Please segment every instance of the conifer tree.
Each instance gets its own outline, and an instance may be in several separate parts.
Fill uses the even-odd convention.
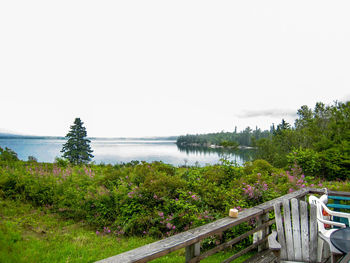
[[[61,152],[63,153],[62,157],[68,159],[70,163],[79,165],[88,163],[94,156],[91,154],[93,151],[90,146],[90,140],[86,139],[87,134],[86,129],[83,125],[83,123],[80,118],[76,118],[73,125],[70,128],[70,130],[66,136],[68,140],[63,146]]]

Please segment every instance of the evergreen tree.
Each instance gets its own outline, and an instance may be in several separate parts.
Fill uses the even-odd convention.
[[[70,163],[74,164],[78,164],[78,165],[87,163],[94,157],[91,153],[94,151],[90,147],[90,140],[86,139],[87,133],[82,121],[78,118],[76,118],[73,125],[70,128],[70,130],[66,136],[68,138],[67,142],[63,146],[61,152],[63,153],[63,157],[69,160]]]

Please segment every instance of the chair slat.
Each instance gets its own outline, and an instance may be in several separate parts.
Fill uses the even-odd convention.
[[[284,230],[283,224],[281,211],[280,206],[281,204],[279,203],[274,205],[275,216],[277,232],[278,236],[278,242],[280,243],[281,247],[280,254],[281,258],[287,258],[286,245],[285,239]]]
[[[290,260],[295,260],[294,251],[293,236],[291,220],[291,213],[289,201],[288,199],[284,199],[283,202],[284,218],[285,234],[287,253],[287,259]]]
[[[299,205],[299,201],[297,199],[293,198],[291,201],[292,215],[292,227],[293,235],[294,255],[294,260],[299,261],[303,260],[302,259],[301,238],[300,230],[301,232],[300,223]]]
[[[317,260],[317,247],[318,241],[317,222],[317,209],[316,205],[312,204],[310,206],[310,262],[316,262]]]
[[[300,212],[301,232],[302,252],[302,260],[308,262],[310,261],[310,248],[309,241],[310,243],[309,232],[309,226],[308,222],[309,222],[308,210],[308,206],[306,202],[302,201],[300,203]]]

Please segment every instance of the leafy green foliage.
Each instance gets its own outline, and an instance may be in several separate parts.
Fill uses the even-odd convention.
[[[294,164],[298,164],[302,169],[305,175],[310,176],[318,175],[319,177],[322,173],[321,166],[321,154],[311,149],[304,149],[298,148],[300,149],[295,149],[290,153],[287,156],[288,163],[291,167]]]
[[[159,162],[148,163],[135,161],[130,163],[115,165],[72,165],[63,160],[59,160],[55,163],[24,162],[20,161],[8,162],[0,162],[0,199],[11,200],[15,202],[28,202],[47,213],[55,213],[64,222],[71,222],[71,224],[86,224],[94,230],[87,233],[74,232],[68,237],[69,241],[78,237],[86,240],[78,248],[76,242],[70,243],[68,251],[79,249],[89,243],[99,242],[98,238],[114,237],[119,240],[131,236],[163,238],[204,224],[227,215],[230,208],[236,207],[239,211],[304,187],[326,187],[332,190],[350,191],[350,181],[322,181],[322,179],[304,174],[302,170],[295,161],[308,164],[315,158],[323,158],[312,151],[298,153],[302,150],[295,150],[298,154],[289,157],[294,162],[290,170],[284,170],[273,166],[264,159],[246,163],[244,167],[239,167],[224,159],[220,164],[202,167],[177,167]],[[11,258],[10,247],[16,251],[25,251],[22,246],[24,240],[22,231],[12,222],[0,223],[0,256]],[[239,226],[224,232],[222,236],[209,237],[202,242],[202,249],[206,250],[257,226],[253,219],[252,222]],[[251,237],[234,247],[234,251],[241,249],[251,243]],[[43,254],[42,258],[37,254],[31,256],[39,262],[50,259],[51,254]],[[42,226],[41,220],[37,225],[38,233],[54,231]],[[52,238],[59,243],[65,243],[61,236],[62,231],[57,231],[59,235]],[[96,255],[86,254],[81,261],[96,259]],[[32,238],[30,245],[42,248],[42,243],[38,244]],[[50,244],[50,249],[57,250],[57,244]],[[17,222],[25,222],[25,227],[32,223],[21,219]],[[103,257],[112,256],[116,252],[110,251]],[[2,214],[5,209],[0,209],[0,217],[5,218]],[[44,244],[52,241],[46,236]],[[319,169],[316,160],[313,169]],[[172,260],[172,256],[168,256],[165,260]]]
[[[328,106],[320,102],[316,104],[313,110],[304,105],[297,111],[298,117],[295,122],[295,127],[292,127],[283,120],[281,124],[278,125],[271,138],[262,139],[257,142],[258,150],[257,158],[265,159],[275,166],[280,167],[286,167],[291,165],[296,162],[302,168],[306,175],[313,176],[321,176],[330,180],[339,179],[348,179],[350,175],[350,102],[343,103],[337,102]]]
[[[179,168],[160,162],[147,163],[142,161],[116,165],[85,165],[75,166],[65,163],[59,163],[17,162],[0,164],[0,197],[12,199],[26,200],[39,207],[48,207],[52,212],[56,212],[64,218],[79,221],[83,220],[100,232],[107,226],[115,235],[150,235],[158,237],[165,237],[209,222],[227,215],[230,208],[244,209],[311,184],[299,168],[289,172],[274,167],[264,160],[258,160],[248,163],[243,167],[238,167],[233,163],[223,159],[221,164],[202,167],[183,167]]]
[[[12,150],[6,147],[4,148],[6,149],[4,149],[0,147],[0,161],[9,162],[18,161],[17,153],[16,153]]]
[[[90,140],[86,139],[87,133],[82,121],[78,118],[76,118],[73,125],[70,128],[70,132],[65,136],[68,138],[67,142],[63,146],[61,152],[63,153],[63,157],[69,160],[73,164],[85,164],[89,162],[93,156],[91,153],[93,152],[90,147]]]

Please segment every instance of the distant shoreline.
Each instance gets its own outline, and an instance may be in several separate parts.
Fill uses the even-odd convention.
[[[164,140],[175,141],[177,140],[177,136],[161,136],[159,137],[86,137],[90,140]],[[26,135],[6,134],[1,134],[0,132],[0,139],[51,139],[62,140],[66,140],[66,137],[58,136],[36,136]]]
[[[213,144],[207,145],[209,144],[204,144],[204,145],[196,143],[190,143],[188,144],[182,143],[177,145],[184,147],[198,147],[198,148],[202,147],[212,149],[226,149],[237,150],[241,150],[258,149],[255,147],[247,146],[243,146],[241,145],[233,147],[234,146],[225,146]]]

